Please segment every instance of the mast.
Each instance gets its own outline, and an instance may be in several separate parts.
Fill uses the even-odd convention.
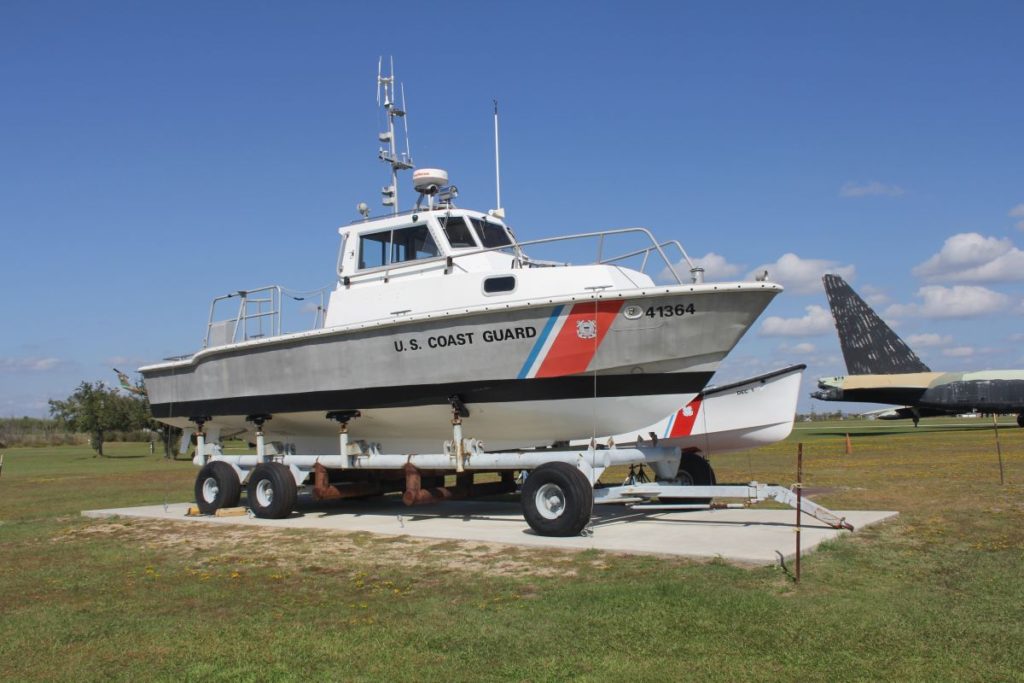
[[[390,166],[390,184],[382,188],[382,205],[391,207],[394,214],[399,213],[397,175],[400,170],[414,169],[410,151],[405,107],[404,84],[401,88],[402,107],[397,106],[395,94],[395,84],[393,56],[390,60],[389,74],[385,76],[382,72],[382,57],[378,63],[377,90],[378,105],[383,106],[387,119],[387,130],[378,134],[378,139],[381,144],[378,153],[378,158]],[[398,152],[399,147],[396,141],[395,117],[402,117],[404,126],[405,152]]]

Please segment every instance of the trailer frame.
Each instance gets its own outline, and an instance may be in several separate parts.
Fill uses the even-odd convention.
[[[197,504],[204,515],[238,504],[243,487],[247,492],[249,509],[257,517],[284,518],[293,512],[299,488],[308,488],[317,500],[363,497],[401,491],[406,505],[428,504],[447,500],[520,491],[525,520],[540,535],[576,536],[589,527],[594,505],[622,504],[637,510],[658,511],[739,508],[771,500],[796,508],[833,528],[854,529],[844,518],[805,498],[800,502],[794,489],[755,481],[743,484],[716,484],[709,463],[703,461],[712,482],[698,486],[684,469],[691,460],[679,448],[658,446],[656,441],[620,447],[611,439],[602,445],[593,440],[584,448],[561,447],[487,451],[479,440],[463,438],[461,412],[456,405],[452,416],[453,437],[436,453],[398,454],[384,453],[378,444],[348,440],[347,422],[358,415],[357,410],[329,415],[339,422],[339,448],[337,454],[310,454],[282,453],[265,441],[261,425],[271,416],[256,416],[256,454],[224,455],[219,443],[206,443],[201,420],[197,420],[197,445],[193,463],[200,467],[195,486]],[[600,484],[601,474],[614,465],[630,465],[630,474],[620,486]],[[498,474],[498,482],[475,483],[475,474]],[[455,475],[455,487],[445,486],[445,476]],[[647,476],[646,466],[656,474],[653,481]],[[741,501],[726,504],[721,499]]]

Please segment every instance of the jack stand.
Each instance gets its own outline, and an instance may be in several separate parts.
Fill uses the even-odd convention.
[[[253,423],[257,429],[255,434],[256,438],[256,444],[257,452],[260,462],[267,462],[267,458],[265,448],[265,436],[263,430],[263,426],[266,421],[272,419],[272,415],[251,415],[246,417],[246,421]]]
[[[456,473],[462,473],[465,471],[464,464],[464,448],[461,417],[457,410],[453,410],[452,424],[453,428],[453,442],[455,454],[456,466]]]
[[[452,408],[453,443],[456,463],[456,472],[461,473],[465,472],[465,445],[463,440],[462,423],[462,418],[470,415],[469,410],[458,395],[454,395],[449,398]]]
[[[360,417],[361,413],[357,410],[351,410],[347,411],[334,411],[327,413],[326,417],[339,422],[339,452],[343,459],[344,464],[341,469],[351,468],[353,464],[349,451],[348,444],[348,424],[349,420]]]
[[[208,455],[206,451],[204,424],[211,418],[203,416],[191,417],[190,420],[196,424],[196,431],[197,447],[195,461],[201,465],[205,465],[208,461]]]

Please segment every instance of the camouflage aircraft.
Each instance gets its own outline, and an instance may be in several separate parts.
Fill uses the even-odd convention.
[[[920,418],[926,416],[975,412],[1006,414],[1016,413],[1018,425],[1024,428],[1024,370],[993,370],[974,372],[933,372],[842,278],[836,275],[825,275],[823,279],[848,372],[847,376],[823,377],[818,380],[818,390],[810,395],[819,400],[894,404],[903,407],[875,414],[882,419],[911,418],[916,426]]]

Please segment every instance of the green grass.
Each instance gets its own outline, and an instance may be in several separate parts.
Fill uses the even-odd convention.
[[[824,490],[815,498],[833,509],[897,509],[898,520],[827,544],[804,560],[800,585],[777,567],[739,568],[720,563],[552,551],[353,534],[80,518],[80,509],[190,500],[195,468],[149,455],[145,445],[109,444],[112,458],[93,458],[87,448],[8,449],[0,482],[0,680],[473,680],[799,680],[1024,681],[1024,498],[1024,429],[1000,429],[1007,483],[1001,486],[992,430],[976,421],[942,429],[926,419],[919,430],[897,423],[804,423],[789,441],[758,451],[712,457],[721,481],[794,481],[796,440],[804,442],[806,483]],[[845,454],[845,434],[850,433],[854,452]]]

